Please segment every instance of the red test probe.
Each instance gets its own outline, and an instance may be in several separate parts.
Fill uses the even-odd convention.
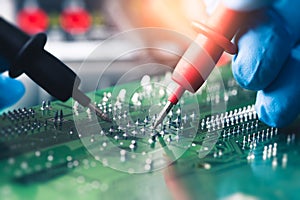
[[[172,79],[176,82],[177,86],[175,90],[172,91],[165,106],[156,119],[153,125],[154,129],[161,123],[172,108],[178,102],[185,90],[195,93],[203,84],[208,77],[224,51],[233,54],[237,54],[237,46],[230,41],[234,36],[238,30],[242,22],[244,22],[248,12],[241,12],[230,9],[221,4],[219,5],[209,19],[206,25],[198,22],[193,22],[194,29],[199,33],[182,57],[178,63],[172,75]]]

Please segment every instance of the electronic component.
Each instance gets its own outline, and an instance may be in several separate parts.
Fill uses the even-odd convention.
[[[44,102],[40,105],[30,108],[23,108],[6,112],[0,116],[0,169],[1,173],[0,188],[1,199],[45,199],[49,198],[96,199],[169,199],[175,196],[184,196],[184,193],[194,199],[217,199],[229,197],[268,199],[298,199],[300,156],[298,135],[300,126],[292,126],[285,129],[279,129],[267,126],[258,120],[254,109],[255,93],[241,88],[237,85],[231,74],[230,68],[227,66],[216,69],[207,81],[206,85],[195,95],[185,93],[178,104],[170,111],[173,115],[168,115],[159,129],[153,131],[151,127],[156,117],[155,112],[162,107],[162,102],[168,94],[169,75],[162,77],[153,77],[145,76],[140,82],[128,83],[88,94],[96,106],[113,119],[113,123],[100,120],[89,110],[72,100],[63,103],[59,101],[51,102]],[[223,80],[219,80],[221,72]]]
[[[16,18],[16,22],[15,24],[25,32],[32,35],[42,32],[46,32],[50,41],[58,41],[62,42],[67,41],[87,41],[102,40],[107,38],[115,32],[112,26],[106,19],[107,17],[103,11],[102,7],[105,6],[105,2],[101,1],[87,0],[54,0],[50,1],[38,0],[19,0],[14,2],[13,2]]]

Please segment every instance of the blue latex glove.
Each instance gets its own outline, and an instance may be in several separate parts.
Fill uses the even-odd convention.
[[[20,81],[6,77],[0,74],[0,110],[11,105],[12,105],[18,101],[23,95],[25,91],[24,85],[20,82]],[[7,66],[7,64],[4,60],[0,59],[0,70],[1,72],[6,70],[8,69],[4,66]]]
[[[240,31],[236,38],[236,42],[240,51],[233,59],[232,67],[234,76],[240,85],[245,88],[258,91],[255,105],[259,118],[264,122],[272,126],[280,127],[286,125],[294,120],[298,115],[300,111],[300,47],[298,44],[300,37],[300,14],[299,9],[300,5],[300,1],[290,0],[276,1],[273,6],[256,12]]]

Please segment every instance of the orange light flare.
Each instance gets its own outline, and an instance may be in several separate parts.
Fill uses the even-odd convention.
[[[112,16],[121,29],[124,30],[132,28],[142,28],[149,27],[162,28],[175,31],[186,36],[188,38],[180,40],[179,37],[174,37],[174,34],[162,34],[155,36],[151,33],[138,36],[144,41],[145,44],[155,45],[171,43],[178,45],[183,53],[189,45],[192,40],[197,36],[197,32],[192,27],[192,21],[198,21],[206,24],[209,17],[206,6],[203,0],[130,0],[125,1],[118,1],[122,13],[125,17],[119,16],[116,12],[112,12]],[[149,54],[161,63],[164,60],[175,60],[175,64],[180,58],[177,56],[171,55],[161,50],[149,50]],[[227,55],[227,57],[220,59],[222,66],[229,60]]]

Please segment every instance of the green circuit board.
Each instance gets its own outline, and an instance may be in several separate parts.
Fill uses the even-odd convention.
[[[3,113],[0,117],[0,169],[1,173],[0,188],[1,199],[151,199],[232,199],[236,198],[265,199],[299,199],[300,180],[299,127],[296,122],[289,127],[282,129],[270,127],[260,122],[254,109],[255,93],[241,88],[237,85],[231,74],[230,66],[225,66],[215,70],[201,89],[194,95],[186,92],[180,101],[157,129],[152,128],[153,123],[166,101],[171,85],[170,74],[156,77],[144,76],[142,80],[88,93],[94,103],[111,118],[113,122],[106,122],[97,117],[93,111],[85,108],[72,100],[65,102],[44,102],[40,105],[30,108],[21,108]]]

